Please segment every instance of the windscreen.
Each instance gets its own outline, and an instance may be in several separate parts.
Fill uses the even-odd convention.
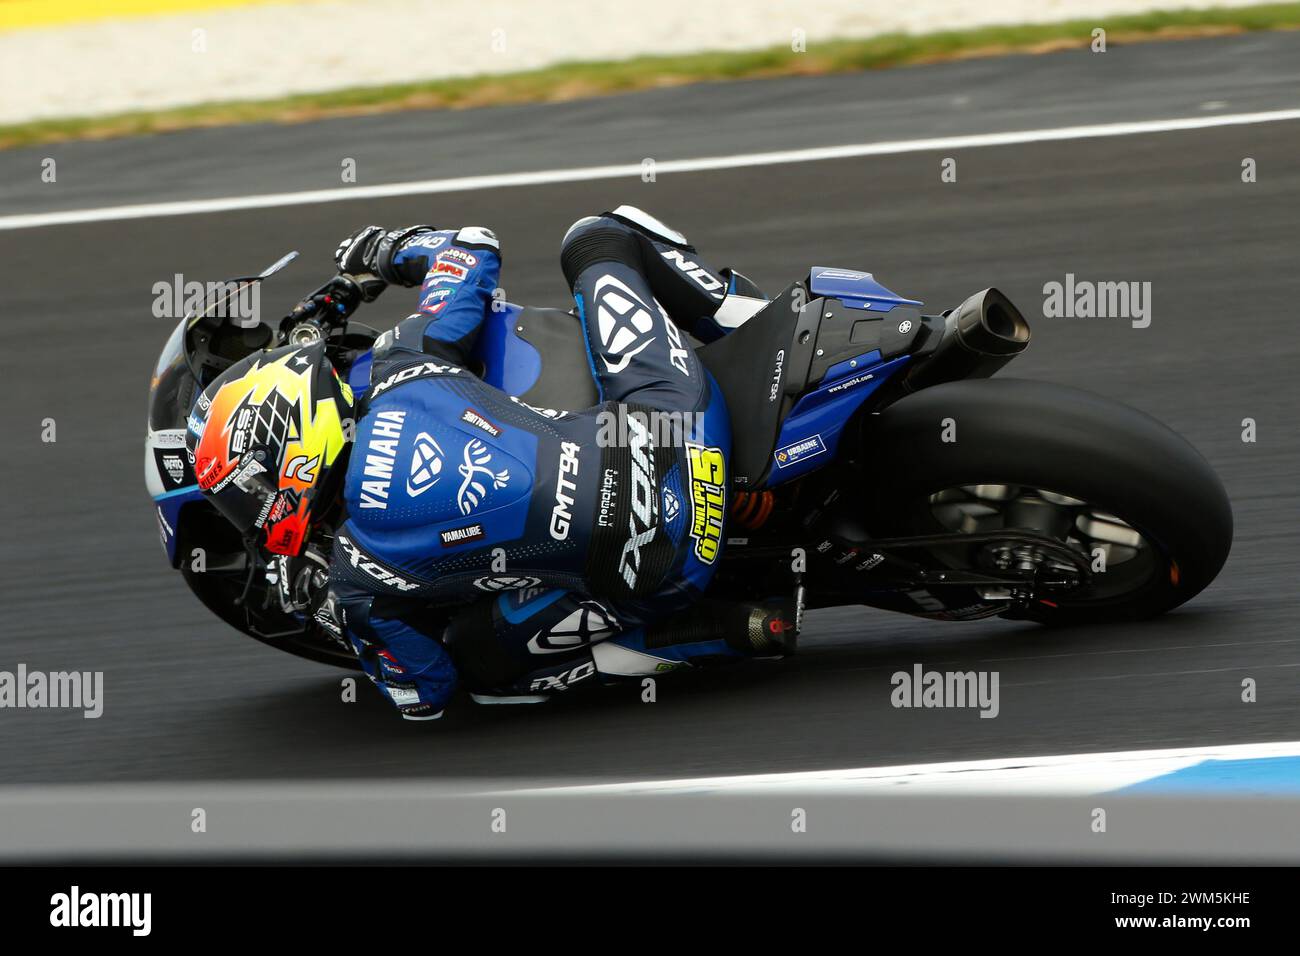
[[[149,427],[152,431],[184,427],[186,417],[196,395],[195,382],[187,364],[184,350],[185,330],[185,320],[181,320],[165,344],[154,370],[149,394]]]

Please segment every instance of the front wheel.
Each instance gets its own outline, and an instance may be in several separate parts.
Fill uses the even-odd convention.
[[[1223,567],[1232,543],[1232,510],[1217,474],[1192,446],[1160,422],[1136,410],[1093,393],[1048,383],[1007,379],[979,379],[943,384],[905,398],[864,422],[863,451],[870,489],[867,519],[872,535],[883,537],[954,533],[954,545],[936,549],[931,556],[943,565],[980,571],[1033,573],[1038,580],[1059,579],[1060,553],[1025,545],[1011,536],[999,546],[998,532],[1022,530],[1052,539],[1084,555],[1092,572],[1083,580],[1058,590],[1036,589],[1029,600],[1009,600],[1005,616],[1055,624],[1102,623],[1151,617],[1184,603],[1205,588]],[[961,534],[979,534],[978,543],[962,545]],[[1007,599],[990,588],[991,600]]]

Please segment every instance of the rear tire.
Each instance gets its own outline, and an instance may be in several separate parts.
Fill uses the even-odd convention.
[[[1163,613],[1194,597],[1214,579],[1230,552],[1233,525],[1231,507],[1220,480],[1202,456],[1179,435],[1144,413],[1090,392],[1047,383],[1009,379],[978,379],[940,385],[911,395],[865,421],[862,446],[869,487],[867,522],[874,536],[926,535],[946,530],[931,511],[930,496],[946,489],[985,484],[1023,485],[1079,499],[1120,518],[1154,547],[1152,573],[1123,593],[1089,601],[1086,591],[1052,597],[1054,606],[1038,601],[1002,616],[1035,620],[1047,624],[1088,624],[1140,619]],[[951,418],[956,440],[944,442],[945,423]]]

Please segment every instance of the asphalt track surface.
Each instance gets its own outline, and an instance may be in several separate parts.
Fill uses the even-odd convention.
[[[940,153],[927,152],[673,175],[651,183],[615,180],[0,232],[0,381],[4,382],[3,548],[0,552],[0,668],[104,670],[107,702],[101,720],[61,711],[0,710],[0,778],[8,782],[383,777],[611,780],[800,770],[1000,757],[1300,739],[1300,638],[1296,629],[1298,416],[1297,223],[1300,219],[1300,121],[959,151],[957,183],[940,182]],[[643,704],[635,688],[599,692],[534,709],[478,708],[460,700],[439,724],[404,724],[363,682],[358,703],[340,703],[339,671],[288,657],[244,639],[208,615],[164,563],[141,471],[147,377],[172,324],[150,316],[154,281],[237,275],[298,247],[304,258],[267,290],[263,307],[286,305],[325,274],[336,239],[363,222],[488,223],[505,241],[504,289],[513,301],[564,304],[557,243],[574,217],[634,201],[682,229],[714,264],[733,264],[774,289],[813,263],[868,268],[893,289],[941,309],[992,283],[1025,308],[1036,337],[1013,373],[1096,390],[1156,415],[1194,443],[1222,475],[1236,510],[1235,549],[1217,582],[1183,609],[1139,626],[1057,632],[1002,621],[947,625],[855,608],[812,614],[799,656],[726,674],[682,674],[659,682],[657,703]],[[1206,102],[1237,111],[1294,107],[1300,39],[1291,34],[1118,49],[1091,99],[1079,73],[1097,66],[1086,54],[1001,59],[849,77],[686,88],[616,100],[500,111],[510,127],[476,141],[471,128],[489,114],[390,115],[361,122],[390,177],[467,174],[467,169],[412,167],[411,149],[442,164],[432,126],[470,124],[454,153],[489,155],[533,134],[547,146],[508,161],[521,169],[777,148],[815,138],[831,88],[845,110],[872,103],[885,118],[838,132],[843,142],[1196,114]],[[312,161],[336,169],[350,142],[320,154],[343,123],[220,134],[216,131],[64,148],[59,187],[26,184],[37,150],[0,154],[2,213],[326,186],[287,180],[286,137],[311,145]],[[998,669],[1002,712],[992,721],[966,711],[892,709],[889,674],[918,662],[935,669]],[[1126,320],[1041,318],[1042,285],[1065,277],[1152,282],[1153,324],[1136,330]],[[621,126],[588,128],[559,156],[555,138],[583,115],[623,116]],[[221,135],[251,149],[234,169],[216,162]],[[690,105],[680,127],[651,108],[662,101]],[[390,291],[368,318],[406,314]],[[184,189],[197,165],[216,170],[202,188]],[[1258,703],[1239,701],[1244,677],[1258,681]],[[1257,160],[1258,183],[1241,183],[1242,158]],[[785,131],[779,144],[752,132],[759,122]],[[1240,441],[1245,417],[1257,420],[1258,442]],[[941,120],[925,106],[963,97]],[[57,421],[57,442],[41,442],[43,419]],[[728,107],[742,102],[744,119],[729,127]]]

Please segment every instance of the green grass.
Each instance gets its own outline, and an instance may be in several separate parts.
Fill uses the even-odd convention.
[[[867,39],[812,42],[802,54],[783,46],[748,52],[710,52],[677,56],[645,56],[623,61],[566,63],[527,72],[368,87],[247,102],[217,102],[188,107],[96,117],[51,120],[0,126],[0,149],[77,139],[131,136],[187,128],[261,122],[291,123],[329,117],[414,109],[459,109],[495,105],[567,100],[673,85],[764,77],[842,73],[945,60],[1013,53],[1038,53],[1089,46],[1093,28],[1104,27],[1108,46],[1132,42],[1268,30],[1300,28],[1300,2],[1227,9],[1180,10],[1036,25],[991,27],[916,35],[892,34]]]

